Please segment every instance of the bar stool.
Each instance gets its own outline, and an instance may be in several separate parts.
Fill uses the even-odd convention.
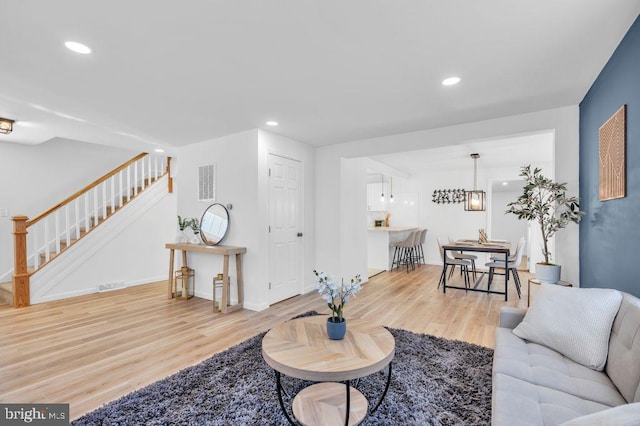
[[[415,269],[414,258],[414,252],[415,242],[419,235],[421,231],[412,231],[407,237],[404,241],[399,242],[395,244],[395,248],[394,257],[392,264],[392,270],[394,263],[398,269],[402,265],[406,266],[407,274],[409,271],[409,266],[410,264],[413,271]]]
[[[428,229],[424,229],[420,230],[420,234],[416,242],[415,243],[415,247],[416,257],[415,259],[418,264],[421,262],[423,263],[421,264],[425,264],[425,260],[424,255],[423,246],[425,242]]]

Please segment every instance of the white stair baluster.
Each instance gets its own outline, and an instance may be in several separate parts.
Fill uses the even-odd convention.
[[[154,176],[155,180],[157,180],[159,175],[159,171],[158,158],[157,156],[154,156]]]
[[[38,231],[39,223],[36,223],[29,231],[32,236],[32,247],[30,252],[34,259],[33,263],[34,271],[38,269],[40,265],[40,259],[38,247]],[[27,258],[29,258],[29,254],[28,256]]]
[[[75,203],[75,238],[76,240],[80,238],[80,198],[76,198]]]
[[[50,246],[49,237],[49,218],[45,216],[43,220],[44,224],[44,245],[45,259],[45,263],[49,261],[50,259],[50,249],[49,244]]]
[[[129,202],[131,198],[131,192],[132,188],[131,183],[131,165],[127,166],[127,180],[126,184],[127,196],[127,202]]]
[[[70,247],[70,229],[71,231],[69,212],[69,204],[65,205],[65,231],[66,243],[66,247]]]
[[[123,190],[123,175],[124,171],[122,170],[118,173],[119,179],[119,185],[118,202],[120,207],[124,206],[123,205],[123,195],[124,197]]]
[[[98,225],[99,211],[99,209],[98,188],[97,187],[93,189],[94,197],[94,203],[92,211],[94,212],[94,222],[93,227],[94,227]]]
[[[85,233],[89,231],[90,225],[90,216],[89,199],[90,191],[89,191],[83,195],[84,199],[84,203],[85,229]]]
[[[117,202],[117,198],[115,191],[115,181],[116,177],[115,175],[110,178],[111,185],[110,190],[111,197],[110,198],[111,210],[111,214],[115,213]]]
[[[105,218],[107,217],[107,182],[103,182],[98,186],[101,190],[102,194],[102,217]]]
[[[146,182],[145,181],[145,159],[144,157],[140,160],[141,170],[141,182],[140,186],[143,191],[144,191]]]
[[[60,238],[61,234],[60,227],[60,216],[59,214],[60,210],[56,210],[54,216],[55,225],[54,228],[55,232],[54,239],[54,246],[56,254],[60,254]]]
[[[137,196],[138,190],[138,161],[134,162],[134,179],[133,186],[134,184],[133,190],[134,196]]]

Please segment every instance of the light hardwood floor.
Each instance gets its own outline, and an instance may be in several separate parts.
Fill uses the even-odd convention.
[[[196,298],[183,301],[166,300],[166,281],[112,292],[91,295],[15,309],[0,305],[0,402],[23,402],[70,403],[71,418],[75,418],[121,396],[194,364],[298,314],[311,310],[328,313],[326,305],[315,292],[289,299],[261,312],[242,310],[225,315],[212,312],[212,301]],[[527,273],[520,273],[523,284],[523,298],[518,299],[512,282],[508,303],[502,296],[451,289],[445,294],[436,288],[441,267],[426,265],[408,274],[403,271],[382,273],[372,278],[345,308],[345,317],[362,317],[379,324],[493,347],[499,309],[503,306],[526,306]],[[503,282],[500,276],[493,285],[502,286]]]

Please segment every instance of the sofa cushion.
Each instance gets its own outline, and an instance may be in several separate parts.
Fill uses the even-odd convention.
[[[561,426],[636,426],[640,424],[640,403],[634,403],[632,404],[626,404],[588,415],[579,417],[562,424]]]
[[[556,425],[575,418],[607,409],[608,406],[584,399],[559,391],[530,383],[505,374],[494,373],[492,395],[492,426]]]
[[[513,334],[510,329],[498,328],[496,332],[496,348],[494,354],[493,369],[494,373],[505,374],[524,381],[583,399],[607,406],[614,406],[627,403],[616,387],[605,373],[593,370],[575,362],[555,351],[544,346],[523,340]]]
[[[609,348],[609,356],[606,368],[606,372],[628,402],[640,402],[640,299],[623,292],[623,300],[613,325]]]
[[[611,329],[623,296],[618,290],[594,288],[572,288],[548,284],[543,284],[523,320],[512,332],[519,337],[548,347],[583,365],[602,372],[606,363]]]

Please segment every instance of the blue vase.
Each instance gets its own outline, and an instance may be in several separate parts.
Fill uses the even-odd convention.
[[[343,339],[346,333],[346,320],[344,317],[341,322],[333,322],[334,317],[329,317],[327,320],[327,334],[331,340],[339,340]],[[337,316],[335,319],[337,320]]]

